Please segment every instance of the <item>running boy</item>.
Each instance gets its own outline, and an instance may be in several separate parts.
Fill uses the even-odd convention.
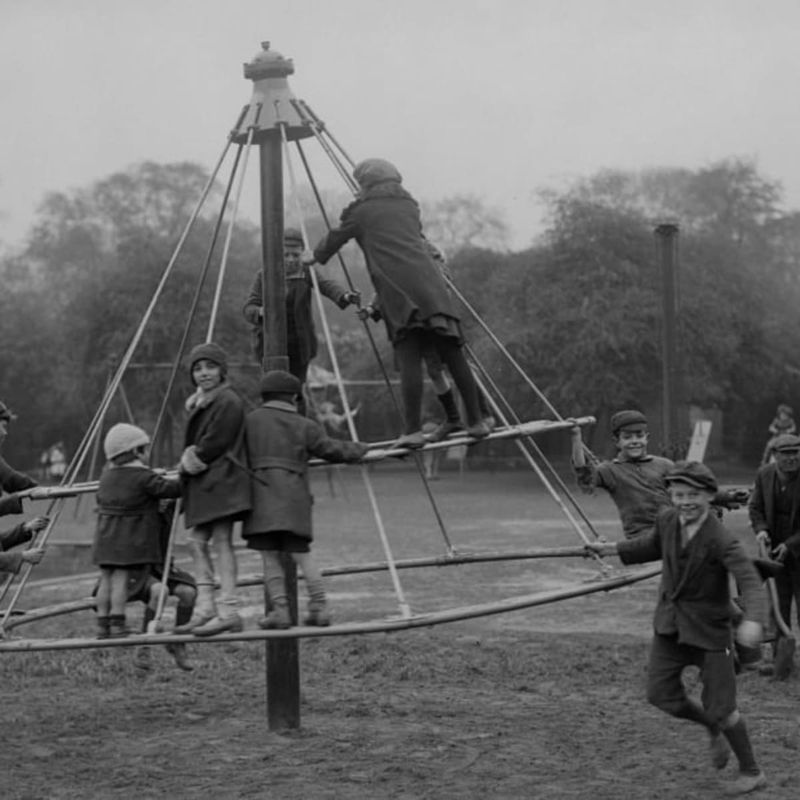
[[[729,795],[745,794],[766,785],[766,779],[756,763],[745,723],[737,707],[733,649],[731,645],[732,623],[728,572],[734,574],[744,600],[744,618],[736,630],[736,639],[746,647],[759,647],[766,610],[760,578],[739,540],[723,526],[710,507],[718,489],[716,478],[706,466],[697,462],[678,462],[666,476],[672,507],[658,514],[653,530],[636,538],[614,543],[592,542],[587,547],[600,555],[618,554],[624,564],[664,560],[654,619],[654,633],[648,669],[647,696],[649,702],[672,716],[702,725],[709,733],[712,765],[719,770],[727,764],[730,746],[738,760],[739,774],[726,788]],[[699,667],[703,684],[702,705],[687,695],[680,678],[684,668],[691,665]]]
[[[295,405],[302,388],[299,380],[288,372],[277,370],[266,373],[261,380],[260,389],[263,405],[247,414],[246,421],[246,443],[249,463],[254,473],[252,488],[253,508],[243,525],[243,535],[249,547],[260,552],[263,560],[265,586],[271,602],[271,612],[257,623],[264,629],[286,629],[292,625],[284,573],[280,559],[282,552],[288,552],[303,572],[309,597],[308,612],[304,621],[306,625],[327,626],[330,621],[321,573],[309,549],[312,541],[312,499],[308,476],[308,460],[315,456],[334,463],[357,463],[369,449],[365,443],[342,441],[328,438],[320,424],[299,414]]]

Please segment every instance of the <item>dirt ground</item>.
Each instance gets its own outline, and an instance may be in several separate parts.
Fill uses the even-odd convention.
[[[265,645],[261,643],[190,645],[195,672],[179,672],[161,649],[155,649],[153,670],[137,672],[130,648],[0,655],[0,678],[3,687],[0,795],[5,800],[104,800],[112,798],[259,798],[281,800],[460,800],[464,798],[693,799],[718,797],[734,766],[718,774],[709,765],[705,733],[648,707],[642,694],[655,583],[651,580],[625,589],[498,616],[402,633],[301,641],[302,692],[300,730],[270,733],[266,720]],[[577,543],[578,538],[528,475],[446,473],[433,486],[456,550],[503,550]],[[447,608],[523,594],[567,582],[589,581],[597,574],[590,561],[561,559],[406,571],[400,577],[413,610]],[[800,796],[800,710],[797,677],[780,684],[749,671],[740,679],[740,702],[770,788],[756,796],[790,800]],[[323,565],[379,560],[381,553],[357,470],[335,474],[330,489],[325,476],[317,476],[317,553]],[[442,552],[442,540],[413,474],[378,470],[372,475],[396,558]],[[330,597],[337,621],[367,619],[397,613],[391,583],[385,574],[329,579]],[[34,584],[25,592],[25,608],[85,596],[92,581],[78,578],[66,585]],[[20,629],[26,635],[84,636],[93,629],[90,611]],[[583,505],[609,539],[616,537],[613,508],[601,497]],[[256,589],[245,591],[247,623],[259,612]],[[256,561],[242,552],[242,572],[258,571]],[[745,531],[742,511],[729,516],[731,527]],[[66,534],[80,540],[87,530],[76,521]],[[131,607],[131,622],[139,621],[141,610]]]

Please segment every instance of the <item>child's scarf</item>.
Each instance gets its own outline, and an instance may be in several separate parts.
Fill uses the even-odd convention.
[[[205,391],[200,387],[186,400],[185,407],[188,412],[192,412],[199,409],[208,407],[219,395],[225,389],[229,387],[228,381],[224,380],[221,383],[209,391]]]

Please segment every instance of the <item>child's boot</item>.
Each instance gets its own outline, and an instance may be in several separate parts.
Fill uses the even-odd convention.
[[[331,623],[331,617],[327,607],[326,599],[324,593],[320,595],[316,595],[311,598],[309,602],[307,615],[304,620],[304,623],[309,626],[328,627]]]
[[[263,629],[288,629],[292,623],[286,588],[285,577],[281,565],[271,557],[264,559],[264,574],[265,586],[270,602],[271,608],[267,615],[258,620],[258,625]]]
[[[131,631],[127,628],[125,615],[109,615],[109,631],[108,638],[123,638],[129,636]]]
[[[326,597],[322,581],[318,579],[307,579],[307,587],[309,596],[309,600],[307,612],[304,623],[309,626],[328,627],[331,622],[330,614],[327,608]]]
[[[105,639],[109,638],[110,630],[109,616],[99,616],[96,618],[97,622],[97,639]]]
[[[291,617],[287,597],[280,597],[272,598],[272,607],[268,614],[258,620],[259,627],[263,629],[287,629],[291,627]]]

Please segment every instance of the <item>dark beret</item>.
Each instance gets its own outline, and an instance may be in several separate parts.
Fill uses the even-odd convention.
[[[296,395],[302,393],[302,385],[298,378],[286,371],[282,370],[272,370],[263,375],[260,381],[259,390],[261,395],[272,394],[287,394]]]
[[[642,412],[635,410],[623,410],[614,414],[611,418],[611,426],[612,434],[616,434],[621,429],[634,426],[642,428],[647,428],[647,419]]]

